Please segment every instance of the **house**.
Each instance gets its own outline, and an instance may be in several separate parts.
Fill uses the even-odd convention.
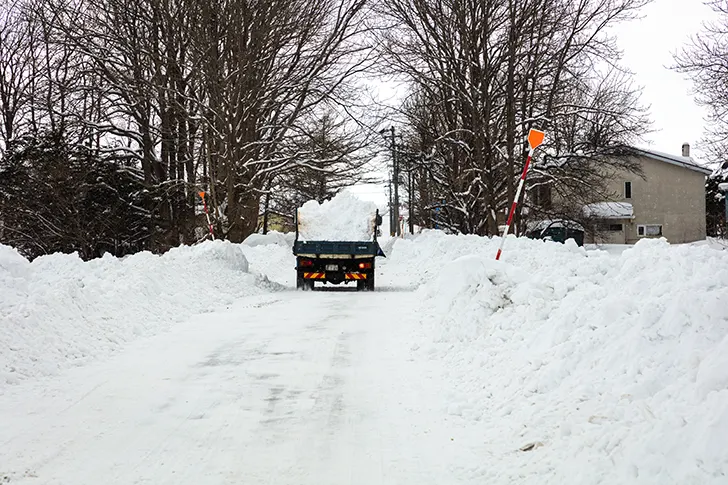
[[[683,243],[706,239],[706,214],[705,191],[706,177],[712,173],[709,169],[699,166],[690,155],[690,147],[687,143],[682,146],[682,156],[673,155],[645,149],[634,149],[633,152],[643,171],[644,177],[628,172],[617,172],[609,184],[608,190],[618,196],[614,199],[587,205],[584,209],[586,215],[598,220],[598,236],[588,237],[586,242],[622,244],[632,244],[643,238],[664,237],[671,243]]]

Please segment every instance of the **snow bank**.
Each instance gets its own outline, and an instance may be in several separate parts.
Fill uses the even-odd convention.
[[[344,192],[337,195],[333,198],[320,204],[316,201],[310,201],[304,204],[298,211],[299,221],[299,239],[304,240],[357,241],[369,240],[373,237],[375,215],[377,208],[373,202],[363,201],[348,193]]]
[[[157,333],[198,313],[216,310],[242,296],[261,292],[267,280],[248,274],[248,262],[239,246],[215,240],[192,247],[175,248],[161,256],[141,253],[121,259],[109,257],[84,262],[75,255],[56,254],[38,258],[31,263],[7,246],[0,246],[0,388],[27,378],[54,374],[60,369],[82,364],[93,358],[107,354],[139,336]]]
[[[266,235],[253,234],[244,241],[240,247],[250,263],[251,272],[262,274],[271,281],[287,287],[295,287],[295,273],[296,261],[291,249],[295,239],[295,233],[283,233],[272,231]]]
[[[252,234],[242,242],[244,245],[250,247],[266,246],[271,245],[276,245],[289,248],[292,248],[295,238],[295,233],[283,233],[276,231],[269,231],[268,234]]]
[[[587,251],[576,246],[509,237],[501,264],[493,260],[500,239],[446,236],[431,232],[415,240],[396,242],[388,269],[421,285],[423,333],[415,338],[414,351],[420,358],[442,361],[446,381],[454,383],[446,392],[450,418],[482,429],[484,444],[478,453],[488,460],[465,473],[486,483],[577,483],[581,484],[724,483],[728,474],[728,454],[725,450],[728,421],[728,253],[707,247],[671,246],[663,240],[643,240],[617,257],[602,251]]]

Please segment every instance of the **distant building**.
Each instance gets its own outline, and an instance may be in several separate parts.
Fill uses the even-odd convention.
[[[584,214],[598,219],[598,242],[587,236],[586,242],[622,244],[632,244],[643,238],[664,237],[671,243],[684,243],[706,239],[706,212],[705,191],[706,177],[713,172],[696,163],[690,155],[690,147],[687,143],[682,146],[682,156],[677,156],[650,150],[634,149],[635,156],[644,173],[644,179],[638,175],[627,172],[617,172],[608,185],[609,191],[618,195],[615,199],[587,205]]]

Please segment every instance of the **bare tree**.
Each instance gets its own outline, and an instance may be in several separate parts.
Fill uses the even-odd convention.
[[[725,154],[728,144],[728,82],[728,6],[724,1],[712,0],[705,3],[711,7],[717,16],[713,21],[704,23],[701,32],[694,35],[690,43],[675,55],[675,70],[689,75],[695,89],[697,102],[707,109],[709,126],[704,140],[705,146],[711,161],[721,163],[725,161]]]
[[[264,204],[264,209],[272,209],[279,213],[286,215],[292,214],[297,207],[310,200],[316,200],[320,203],[331,198],[344,189],[355,184],[373,182],[370,160],[373,156],[370,149],[371,135],[360,130],[358,126],[348,123],[331,110],[325,110],[322,114],[303,120],[293,130],[296,134],[288,139],[282,152],[294,162],[270,181],[272,189],[267,192],[265,198],[271,204]]]
[[[260,199],[270,177],[296,162],[292,155],[281,150],[287,137],[295,136],[297,122],[325,102],[337,101],[347,80],[370,65],[370,49],[360,42],[365,29],[365,0],[294,0],[252,1],[243,9],[238,1],[203,2],[200,12],[200,31],[197,35],[201,70],[209,97],[205,115],[213,207],[225,215],[222,228],[230,239],[239,241],[256,228]]]
[[[413,86],[413,97],[404,108],[405,117],[413,132],[413,143],[422,154],[421,166],[429,175],[419,179],[426,181],[429,199],[436,200],[442,224],[460,233],[497,234],[497,225],[514,194],[515,181],[526,152],[525,135],[530,127],[548,129],[554,141],[566,130],[563,125],[576,123],[573,135],[580,139],[581,152],[571,152],[560,141],[544,148],[551,157],[583,160],[592,172],[611,163],[611,159],[602,156],[611,145],[626,144],[645,130],[644,114],[635,103],[637,91],[627,85],[619,96],[620,84],[610,84],[609,66],[617,65],[619,54],[606,30],[615,22],[632,17],[647,0],[494,0],[484,1],[386,0],[380,13],[392,23],[382,36],[383,53],[395,72],[408,76]],[[561,180],[567,180],[577,174],[563,175],[563,163]],[[589,136],[595,143],[582,143],[581,139]],[[557,181],[555,170],[549,183]]]
[[[34,26],[23,18],[22,6],[17,2],[11,2],[0,5],[0,134],[1,138],[0,153],[17,134],[23,131],[23,125],[28,123],[30,96],[30,88],[32,81],[32,70],[33,56],[31,39],[34,34]]]
[[[121,160],[142,188],[133,202],[135,213],[146,215],[147,248],[162,251],[177,244],[191,241],[197,221],[195,196],[201,187],[208,191],[218,234],[239,242],[256,228],[261,196],[295,172],[321,164],[327,168],[316,171],[317,177],[326,172],[326,191],[336,190],[344,180],[356,180],[362,169],[361,158],[352,156],[360,137],[338,132],[339,158],[313,146],[320,141],[310,123],[323,106],[344,106],[353,92],[349,81],[372,64],[374,51],[366,44],[366,0],[20,0],[1,9],[0,48],[0,112],[4,145],[21,134],[27,147],[56,136],[73,152],[81,148],[94,160]],[[334,136],[326,127],[324,137]]]

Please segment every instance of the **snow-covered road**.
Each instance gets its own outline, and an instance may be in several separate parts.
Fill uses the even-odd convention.
[[[170,251],[161,257],[142,253],[122,259],[104,258],[86,263],[71,255],[52,255],[29,262],[7,247],[0,246],[0,484],[346,484],[529,485],[696,484],[725,485],[728,472],[728,252],[702,246],[690,247],[645,240],[618,255],[561,244],[511,238],[503,262],[493,261],[499,240],[429,232],[385,246],[388,257],[378,262],[377,292],[333,291],[297,292],[291,289],[294,265],[289,236],[271,234],[242,245],[216,241]]]
[[[250,297],[231,306],[226,312],[202,315],[170,332],[137,342],[107,361],[73,369],[59,376],[9,388],[0,401],[0,483],[89,484],[219,484],[451,484],[459,460],[471,460],[472,447],[458,449],[464,429],[451,430],[440,412],[436,371],[410,360],[408,339],[416,293],[384,288],[376,293],[328,292],[286,292]]]

